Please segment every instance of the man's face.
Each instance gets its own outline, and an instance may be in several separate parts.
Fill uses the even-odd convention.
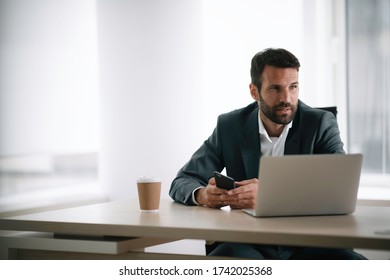
[[[299,91],[298,74],[298,70],[294,68],[279,68],[267,65],[264,69],[261,77],[262,85],[258,98],[261,111],[268,119],[277,124],[289,124],[293,119],[297,109]]]

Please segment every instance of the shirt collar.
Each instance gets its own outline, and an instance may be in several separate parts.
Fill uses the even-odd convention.
[[[259,108],[258,115],[259,131],[260,135],[264,135],[268,141],[272,142],[272,141],[269,136],[268,133],[265,128],[262,121],[261,122],[260,114],[260,110]],[[289,124],[285,125],[284,129],[280,136],[284,135],[284,133],[288,132],[288,131],[292,126],[293,122],[292,120]]]

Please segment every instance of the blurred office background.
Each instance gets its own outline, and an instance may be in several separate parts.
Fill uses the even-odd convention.
[[[140,176],[157,176],[163,179],[163,198],[168,198],[169,185],[178,170],[211,133],[219,114],[244,106],[252,101],[248,90],[250,61],[256,52],[269,47],[283,47],[294,53],[301,60],[300,81],[300,98],[311,106],[338,106],[340,130],[348,152],[362,152],[365,158],[360,199],[390,199],[390,0],[185,0],[0,0],[0,215],[5,216],[24,212],[117,199],[136,198],[135,181]]]

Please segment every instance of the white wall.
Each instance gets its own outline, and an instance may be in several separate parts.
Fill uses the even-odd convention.
[[[102,147],[100,155],[100,176],[102,185],[112,199],[130,198],[135,196],[135,182],[138,176],[158,176],[163,179],[164,197],[166,195],[169,182],[191,152],[199,143],[196,138],[199,117],[202,113],[201,94],[201,28],[200,24],[201,14],[201,3],[195,0],[189,1],[172,0],[164,1],[103,1],[97,1],[99,40],[102,122]]]
[[[250,60],[255,53],[267,47],[283,47],[289,49],[299,57],[303,55],[302,1],[279,0],[275,1],[256,1],[252,0],[226,1],[169,0],[165,1],[111,1],[97,0],[98,18],[99,55],[102,120],[102,145],[100,157],[100,179],[111,199],[122,199],[136,196],[135,183],[138,176],[151,175],[163,177],[163,196],[168,197],[169,186],[178,170],[209,135],[214,127],[217,115],[246,105],[251,102],[248,86],[250,82]]]
[[[204,0],[202,13],[203,47],[202,52],[203,58],[202,73],[204,82],[203,91],[203,109],[207,117],[205,121],[208,136],[215,124],[206,120],[215,120],[219,114],[245,106],[254,101],[249,94],[250,72],[250,65],[252,57],[258,52],[266,48],[285,48],[291,51],[300,59],[303,55],[303,18],[302,1],[274,0],[275,1],[259,0],[214,0],[210,1]]]

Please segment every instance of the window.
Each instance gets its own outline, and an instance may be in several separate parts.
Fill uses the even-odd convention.
[[[0,194],[0,215],[11,215],[27,209],[38,209],[60,205],[88,202],[99,197],[100,191],[97,179],[98,174],[99,124],[98,63],[96,1],[67,1],[21,0],[19,1],[0,1]]]
[[[348,98],[349,152],[360,152],[364,154],[363,173],[372,178],[378,178],[382,185],[390,183],[390,65],[390,2],[386,0],[374,0],[370,1],[360,0],[348,0],[346,5],[347,15],[347,58],[348,80]]]

